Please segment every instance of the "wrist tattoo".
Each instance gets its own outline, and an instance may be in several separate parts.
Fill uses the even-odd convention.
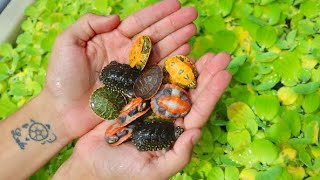
[[[48,143],[52,143],[57,140],[57,136],[53,133],[49,124],[43,124],[33,119],[32,118],[30,123],[26,123],[19,127],[11,131],[12,136],[15,141],[18,145],[21,150],[25,149],[27,144],[33,141],[41,143],[43,145]]]

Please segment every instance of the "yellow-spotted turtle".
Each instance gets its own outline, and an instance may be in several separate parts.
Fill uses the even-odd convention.
[[[175,127],[174,126],[174,122],[170,121],[154,120],[156,121],[146,122],[142,121],[141,123],[137,123],[134,128],[132,136],[132,140],[133,144],[137,147],[138,150],[143,151],[155,151],[163,149],[168,149],[177,138],[183,133],[184,129],[179,126]]]

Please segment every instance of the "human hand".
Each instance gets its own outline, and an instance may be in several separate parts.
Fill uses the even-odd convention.
[[[124,143],[115,147],[111,146],[105,142],[104,135],[105,130],[113,123],[109,121],[103,122],[87,134],[80,138],[70,159],[63,164],[55,175],[54,179],[66,178],[67,179],[79,179],[80,177],[84,179],[167,179],[179,171],[189,162],[192,151],[192,147],[199,137],[201,127],[203,127],[217,102],[231,80],[231,75],[225,70],[231,58],[227,54],[223,53],[216,55],[209,53],[201,57],[196,64],[197,69],[200,74],[197,82],[198,84],[196,89],[190,91],[192,106],[191,110],[185,118],[176,120],[175,124],[184,127],[185,131],[178,139],[175,143],[172,149],[166,152],[162,151],[150,152],[152,151],[142,152],[138,151],[134,145],[130,142]]]
[[[55,43],[50,62],[47,75],[46,83],[44,90],[54,101],[52,107],[56,108],[63,121],[68,132],[68,136],[73,139],[84,134],[101,122],[91,111],[89,104],[89,99],[92,92],[101,85],[98,79],[99,71],[112,60],[116,60],[121,63],[128,63],[128,57],[129,51],[136,37],[143,34],[150,36],[153,43],[153,50],[150,58],[156,63],[167,56],[174,54],[187,54],[190,50],[190,46],[186,43],[196,32],[196,28],[192,21],[196,19],[197,14],[194,8],[180,8],[179,2],[175,0],[166,0],[153,5],[142,10],[130,16],[120,23],[119,16],[110,16],[104,17],[88,14],[82,17],[58,37]]]

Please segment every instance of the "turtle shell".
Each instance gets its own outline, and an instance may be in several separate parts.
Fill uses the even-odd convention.
[[[140,97],[146,100],[147,100],[154,96],[159,89],[162,83],[163,77],[163,72],[160,66],[156,65],[151,65],[153,66],[150,66],[141,73],[141,74],[136,80],[133,87],[134,94],[136,97]]]
[[[104,119],[109,120],[113,119],[119,116],[121,110],[124,105],[127,104],[127,100],[120,92],[116,91],[115,91],[107,86],[106,86],[99,88],[92,93],[90,100],[90,104],[91,108],[95,114]]]
[[[99,78],[105,85],[111,88],[116,91],[119,91],[126,95],[130,97],[132,97],[133,93],[133,85],[140,73],[140,71],[134,68],[132,68],[127,64],[122,64],[115,61],[111,61],[107,66],[105,66],[100,75]]]
[[[170,121],[169,121],[155,120],[157,121],[145,122],[139,122],[134,128],[134,130],[132,136],[132,141],[139,151],[155,151],[163,149],[168,149],[175,140],[182,134],[183,130],[183,128],[179,127],[174,127],[174,123]]]
[[[143,115],[136,120],[135,122],[140,121],[148,122],[156,120],[160,119],[158,118],[160,117],[153,112],[154,111],[149,111]]]
[[[192,63],[186,56],[178,55],[177,55],[169,57],[165,62],[164,65],[165,70],[169,76],[169,77],[165,79],[168,79],[170,83],[177,84],[181,87],[184,88],[188,87],[189,88],[196,88],[196,81],[198,74],[195,67],[194,63]]]
[[[146,65],[152,48],[152,44],[151,39],[147,36],[144,35],[137,38],[132,47],[129,54],[129,63],[132,68],[135,67],[140,70],[143,70],[145,66]]]
[[[164,119],[174,119],[186,116],[190,110],[191,108],[191,101],[189,97],[189,95],[185,90],[181,88],[176,85],[170,84],[165,84],[151,100],[151,107],[154,113],[156,114],[160,117]]]

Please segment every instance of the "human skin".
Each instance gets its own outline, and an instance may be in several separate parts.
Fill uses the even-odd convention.
[[[225,69],[230,59],[226,53],[215,55],[211,53],[206,53],[196,64],[200,75],[198,79],[198,87],[190,92],[193,105],[191,110],[185,118],[176,120],[175,124],[184,127],[185,131],[178,139],[171,150],[167,151],[159,151],[153,152],[149,151],[143,152],[138,151],[131,142],[127,142],[116,147],[111,146],[106,143],[103,135],[105,131],[113,122],[108,121],[102,123],[85,135],[79,139],[72,155],[59,169],[53,178],[54,180],[61,179],[168,179],[173,175],[180,171],[189,161],[191,156],[193,146],[197,141],[201,133],[201,129],[205,124],[215,105],[229,83],[231,76]]]
[[[198,84],[197,88],[190,91],[192,102],[192,108],[189,114],[183,119],[176,120],[175,124],[185,127],[185,131],[178,139],[171,150],[167,151],[145,152],[139,152],[131,142],[127,142],[116,147],[112,147],[105,142],[104,135],[105,130],[112,124],[112,121],[105,121],[79,139],[72,155],[59,169],[53,179],[167,179],[179,171],[189,162],[193,146],[196,142],[200,135],[201,129],[205,124],[214,107],[230,81],[231,75],[225,70],[230,60],[229,54],[223,53],[215,55],[211,53],[207,53],[196,62],[197,69],[200,74],[197,82]],[[165,59],[166,55],[161,58],[151,57],[153,63],[162,63],[161,59]],[[186,51],[177,50],[169,54],[187,54],[189,51],[189,46]],[[186,44],[177,49],[183,49]],[[142,12],[138,12],[137,17],[140,13],[143,17]],[[161,10],[161,8],[155,8],[153,9]],[[181,33],[181,38],[185,35]],[[177,2],[170,1],[172,4]],[[168,28],[167,25],[162,28]],[[163,48],[167,48],[165,44]],[[127,55],[129,51],[125,51]],[[155,11],[150,10],[150,13]],[[144,19],[140,17],[137,19]],[[127,63],[127,61],[121,61]]]
[[[69,177],[73,179],[102,178],[119,178],[132,177],[138,179],[143,178],[143,175],[159,175],[158,178],[167,178],[182,168],[188,161],[192,149],[192,145],[200,135],[200,129],[205,123],[215,104],[225,89],[231,78],[230,74],[225,70],[230,58],[227,54],[223,53],[216,56],[210,53],[203,56],[197,63],[197,68],[200,73],[197,89],[190,91],[193,104],[191,111],[185,119],[177,120],[177,124],[183,125],[186,130],[178,140],[172,150],[164,153],[156,152],[138,152],[132,144],[126,143],[116,148],[112,148],[104,142],[103,134],[110,121],[102,122],[91,110],[88,103],[91,93],[102,84],[98,79],[98,74],[102,68],[113,60],[123,63],[128,63],[127,56],[136,37],[143,34],[150,36],[153,43],[151,58],[151,63],[159,63],[168,56],[175,54],[187,55],[191,49],[187,42],[196,32],[196,27],[192,22],[196,19],[197,13],[194,8],[181,8],[177,0],[167,0],[155,4],[140,11],[130,16],[121,22],[118,16],[98,16],[91,14],[85,15],[58,36],[53,49],[49,64],[46,81],[43,91],[17,112],[0,123],[0,173],[2,179],[25,179],[46,163],[55,154],[63,147],[72,140],[80,137],[73,154],[69,160],[60,168],[55,177],[57,179],[65,179]],[[105,171],[111,167],[115,171]],[[208,86],[213,83],[216,86]],[[16,133],[19,128],[20,134]],[[27,143],[22,145],[21,141]]]

